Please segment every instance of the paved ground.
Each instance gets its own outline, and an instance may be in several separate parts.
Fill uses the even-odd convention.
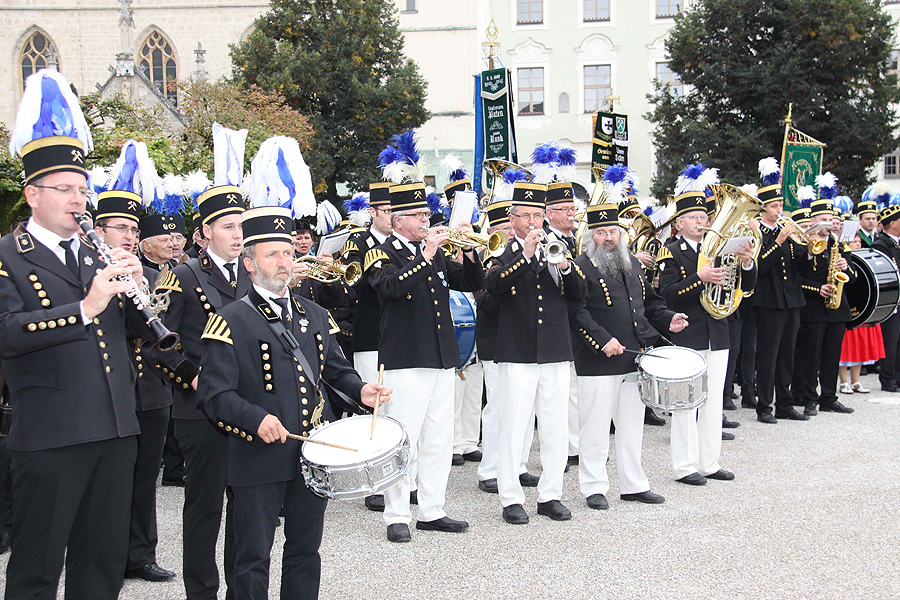
[[[609,511],[588,510],[579,492],[575,469],[566,476],[564,501],[574,513],[571,521],[558,523],[535,514],[536,490],[527,489],[530,525],[512,526],[503,523],[497,497],[477,491],[474,463],[452,469],[446,506],[450,516],[469,520],[471,531],[460,535],[412,531],[413,543],[397,545],[386,542],[381,516],[366,510],[361,501],[331,502],[326,517],[321,598],[346,600],[400,598],[451,600],[557,598],[673,599],[700,598],[808,599],[847,598],[874,599],[900,598],[900,522],[897,511],[900,488],[900,394],[874,393],[841,397],[857,410],[853,415],[822,414],[808,422],[780,422],[777,426],[759,424],[749,409],[728,414],[742,423],[735,441],[723,442],[723,466],[737,474],[735,482],[710,481],[706,487],[689,487],[671,481],[667,428],[645,427],[644,465],[654,490],[667,498],[659,507],[620,502],[615,484],[615,458],[609,464],[612,483]],[[160,565],[181,571],[181,489],[159,489]],[[184,599],[181,578],[169,583],[125,582],[122,599]],[[271,597],[278,598],[281,534],[273,551]],[[538,455],[533,451],[529,470],[539,472]],[[873,390],[879,387],[875,375],[862,379]],[[7,555],[0,560],[3,573]]]

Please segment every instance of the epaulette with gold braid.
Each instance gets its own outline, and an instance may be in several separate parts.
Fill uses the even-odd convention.
[[[211,314],[209,320],[200,339],[210,339],[220,341],[228,344],[233,345],[230,328],[224,318],[217,314]]]
[[[0,262],[0,276],[7,277],[9,277],[8,273],[4,270],[2,268],[2,262]]]
[[[364,271],[366,271],[373,265],[378,262],[382,260],[390,261],[390,257],[383,251],[377,248],[375,248],[366,253],[364,263]]]
[[[671,251],[668,247],[664,245],[660,249],[657,255],[657,262],[672,258],[673,258]]]
[[[352,251],[357,251],[359,250],[357,245],[354,241],[348,240],[344,245],[341,250],[341,255],[344,256],[348,253]]]
[[[334,320],[330,313],[328,317],[330,325],[329,336],[340,332],[340,328]]]
[[[173,271],[169,271],[157,285],[156,290],[170,290],[178,292],[182,292],[178,278]]]

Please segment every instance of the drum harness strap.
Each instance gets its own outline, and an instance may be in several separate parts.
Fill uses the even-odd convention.
[[[300,344],[292,333],[286,329],[280,320],[271,321],[263,315],[259,315],[264,317],[267,324],[286,350],[294,357],[300,366],[311,379],[317,376],[300,348]],[[334,394],[341,400],[342,408],[351,412],[359,412],[359,404],[341,391],[329,385],[318,376],[315,386],[317,393],[322,400],[323,398],[319,383],[324,384],[330,392]],[[241,299],[256,312],[260,312],[247,295]]]

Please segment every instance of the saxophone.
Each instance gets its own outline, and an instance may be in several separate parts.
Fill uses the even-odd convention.
[[[715,266],[725,268],[725,280],[720,284],[705,284],[700,302],[709,315],[717,319],[724,319],[737,310],[741,300],[745,294],[741,288],[742,267],[741,260],[736,254],[723,252],[726,243],[729,238],[750,236],[754,238],[753,253],[754,262],[758,257],[761,247],[761,234],[749,226],[751,220],[757,216],[764,208],[761,202],[734,186],[726,184],[712,186],[718,208],[712,225],[708,228],[700,247],[697,270],[699,271],[709,262],[713,261]]]
[[[849,281],[849,276],[841,271],[837,269],[837,261],[841,256],[840,245],[835,237],[835,242],[832,247],[832,251],[829,262],[829,266],[826,283],[832,285],[832,289],[830,294],[825,300],[825,307],[830,310],[835,310],[840,307],[842,298],[842,291],[844,284]]]

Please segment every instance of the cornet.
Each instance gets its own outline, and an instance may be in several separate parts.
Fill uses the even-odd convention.
[[[790,239],[797,243],[808,247],[811,253],[817,255],[823,253],[827,246],[827,239],[820,239],[810,240],[804,233],[802,228],[789,217],[780,217],[776,222],[782,227],[792,226],[796,229],[789,234]]]
[[[307,276],[312,279],[328,284],[336,283],[342,279],[348,285],[353,286],[357,284],[362,277],[363,271],[359,262],[352,262],[345,265],[336,260],[326,260],[311,256],[305,256],[294,260],[294,264],[301,263],[307,265]]]
[[[466,250],[478,248],[483,246],[487,248],[487,254],[492,257],[498,257],[504,253],[507,243],[507,239],[505,234],[500,231],[496,231],[488,235],[479,234],[466,230],[452,230],[448,241],[440,246],[449,256],[455,256],[462,250]]]

